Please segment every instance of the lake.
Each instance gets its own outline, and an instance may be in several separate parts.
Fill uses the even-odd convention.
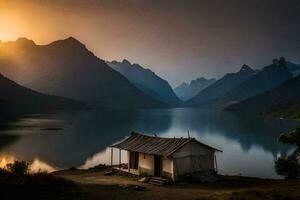
[[[102,112],[93,110],[85,111],[63,112],[48,114],[27,116],[8,123],[3,123],[0,127],[0,167],[15,159],[28,161],[32,162],[32,170],[42,169],[50,171],[72,167],[88,168],[100,164],[110,164],[110,154],[106,147],[125,138],[131,131],[135,131],[151,135],[155,134],[165,137],[187,137],[189,132],[190,136],[195,138],[204,143],[222,150],[224,153],[217,153],[218,168],[220,174],[239,175],[269,178],[280,178],[276,174],[274,168],[274,161],[278,155],[291,153],[293,147],[277,144],[277,137],[282,133],[298,127],[299,122],[293,120],[269,119],[241,116],[221,111],[198,109],[176,108],[177,109],[149,110],[144,110],[133,112]],[[119,159],[115,157],[115,164]],[[125,155],[122,161],[126,161]]]

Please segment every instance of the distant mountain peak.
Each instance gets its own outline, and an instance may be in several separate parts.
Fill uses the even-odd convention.
[[[189,99],[190,99],[196,95],[201,91],[207,87],[212,84],[217,80],[213,79],[209,79],[202,77],[192,80],[188,83],[184,82],[175,88],[174,87],[174,91],[178,97],[185,101]]]
[[[191,82],[196,81],[204,81],[209,80],[203,77],[199,77],[201,78],[197,78],[196,80],[192,80]]]
[[[18,38],[15,42],[16,42],[16,44],[24,46],[35,46],[36,45],[34,41],[32,40],[30,40],[24,37],[22,37]]]
[[[136,63],[131,63],[125,59],[121,62],[107,62],[108,65],[120,73],[125,77],[141,91],[145,94],[155,99],[157,99],[170,105],[174,105],[180,102],[179,98],[175,94],[168,82],[157,75],[151,70],[140,65]]]
[[[69,37],[64,40],[66,41],[70,41],[77,42],[81,43],[81,42],[72,36]]]
[[[122,63],[127,65],[131,65],[131,64],[127,59],[123,59]]]
[[[239,72],[244,72],[242,73],[249,72],[253,72],[254,70],[249,66],[245,64],[241,67],[241,68]]]
[[[188,83],[184,82],[179,85],[180,86],[188,86]]]
[[[285,57],[280,57],[279,62],[282,64],[286,64],[287,61],[286,61]]]
[[[74,44],[84,46],[85,46],[85,45],[75,38],[71,36],[62,41],[72,44]]]
[[[73,37],[69,37],[67,38],[62,40],[58,40],[48,45],[55,45],[53,46],[60,45],[64,47],[75,48],[84,48],[84,49],[86,48],[85,45],[75,38]]]
[[[196,79],[191,81],[190,84],[193,84],[203,82],[210,81],[214,81],[217,79],[211,78],[211,79],[203,77],[200,77]]]
[[[280,59],[273,59],[273,65],[278,66],[282,65],[286,65],[287,61],[286,61],[285,57],[280,57]]]
[[[119,62],[115,60],[114,60],[110,62],[113,64],[117,64]]]

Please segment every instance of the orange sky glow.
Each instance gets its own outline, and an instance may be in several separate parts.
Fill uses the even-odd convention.
[[[247,64],[254,68],[260,68],[270,63],[273,58],[283,56],[293,62],[300,62],[299,53],[300,42],[299,37],[300,30],[299,1],[289,0],[290,4],[277,0],[254,0],[250,1],[230,0],[226,1],[212,0],[177,0],[167,1],[128,0],[0,0],[0,41],[16,40],[19,36],[34,40],[38,44],[47,44],[53,41],[66,38],[72,36],[84,43],[87,47],[99,57],[109,61],[126,59],[132,62],[140,64],[150,69],[163,78],[169,81],[172,86],[203,76],[207,78],[218,78],[229,72],[238,71],[243,64]]]

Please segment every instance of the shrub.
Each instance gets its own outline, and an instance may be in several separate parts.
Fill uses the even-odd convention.
[[[15,161],[12,163],[10,163],[6,165],[7,170],[11,172],[12,173],[16,174],[21,175],[27,174],[29,172],[29,168],[30,164],[25,161]]]
[[[144,172],[140,174],[140,177],[148,177],[149,175],[145,172]]]
[[[298,161],[300,153],[300,128],[298,128],[286,134],[281,134],[279,138],[278,139],[279,142],[285,144],[290,144],[295,145],[297,146],[295,150],[291,155],[286,158],[281,157],[276,160],[275,163],[275,169],[278,174],[286,177],[287,178],[296,178],[300,177],[300,166]]]
[[[285,176],[285,177],[290,179],[294,179],[298,177],[299,177],[300,173],[300,167],[296,159],[291,156],[286,159],[284,158],[278,158],[276,162],[275,163],[275,169],[278,175]]]

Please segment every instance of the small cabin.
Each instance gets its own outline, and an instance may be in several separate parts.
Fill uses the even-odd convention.
[[[128,166],[126,170],[131,173],[136,174],[140,174],[145,173],[152,176],[167,178],[171,179],[175,181],[186,175],[197,172],[205,172],[209,171],[213,172],[217,172],[217,163],[215,153],[220,150],[207,145],[200,142],[194,138],[164,138],[162,137],[145,135],[133,132],[131,136],[120,142],[111,146],[112,148],[116,148],[120,150],[126,150],[127,154]],[[113,153],[110,158],[113,159]],[[120,152],[118,156],[122,156]]]

